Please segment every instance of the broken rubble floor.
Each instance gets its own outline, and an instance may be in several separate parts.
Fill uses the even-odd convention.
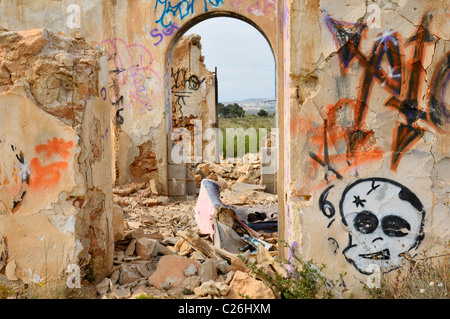
[[[110,279],[110,289],[103,290],[101,298],[169,298],[173,297],[182,298],[211,298],[211,294],[204,292],[207,286],[210,292],[212,287],[203,284],[207,279],[214,280],[219,287],[230,284],[235,271],[250,272],[243,263],[238,261],[228,262],[226,271],[222,266],[221,270],[215,269],[215,276],[208,278],[201,269],[194,275],[184,278],[184,285],[172,285],[171,278],[160,287],[156,287],[149,283],[149,278],[157,271],[158,263],[164,256],[177,255],[193,261],[202,266],[212,259],[208,251],[202,251],[198,249],[182,236],[188,231],[198,234],[198,228],[194,217],[197,200],[197,195],[188,196],[185,201],[170,199],[168,197],[151,194],[145,183],[128,185],[114,188],[114,202],[123,208],[124,236],[116,242],[113,274]],[[242,218],[246,211],[251,213],[254,222],[265,220],[276,221],[276,217],[261,214],[261,211],[272,211],[276,213],[277,195],[266,193],[256,185],[237,183],[230,188],[224,189],[221,193],[221,201],[226,205],[231,205],[236,208],[237,213]],[[158,242],[159,251],[153,254],[149,260],[147,255],[142,258],[136,248],[136,240],[140,238],[149,238]],[[277,234],[276,230],[272,229],[266,232],[262,230],[257,231],[262,235],[265,242],[273,244],[273,250],[276,250]],[[256,262],[255,255],[248,250],[244,255]],[[213,247],[211,240],[206,236],[199,236],[199,240],[206,241]],[[222,256],[218,253],[219,259],[214,262],[219,265]],[[215,298],[224,298],[220,293],[216,293]],[[277,251],[270,251],[272,255],[277,255]]]

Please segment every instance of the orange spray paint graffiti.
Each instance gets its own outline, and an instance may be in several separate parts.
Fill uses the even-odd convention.
[[[60,155],[63,159],[67,159],[68,158],[70,154],[69,150],[73,147],[74,143],[73,141],[65,142],[64,138],[59,140],[55,137],[54,136],[53,140],[47,140],[47,144],[45,145],[40,145],[35,148],[37,154],[38,153],[45,152],[47,153],[45,157],[47,160],[51,158],[51,156],[56,155]]]
[[[433,16],[428,12],[424,14],[415,32],[405,43],[411,47],[410,61],[405,63],[401,36],[398,32],[387,30],[379,34],[374,40],[370,54],[364,54],[359,46],[367,31],[367,25],[363,23],[351,23],[334,19],[324,11],[325,23],[333,38],[338,49],[341,74],[345,75],[353,63],[357,63],[363,69],[356,98],[340,98],[335,105],[328,105],[323,121],[318,123],[305,118],[294,119],[290,129],[308,137],[312,144],[309,153],[309,180],[316,178],[320,170],[324,170],[324,185],[334,179],[343,179],[348,172],[358,176],[357,167],[362,164],[382,160],[385,152],[377,144],[374,131],[367,125],[366,121],[372,89],[375,82],[392,95],[383,105],[398,112],[405,120],[396,122],[392,137],[391,158],[390,169],[395,172],[404,154],[415,146],[429,126],[435,129],[443,129],[450,121],[448,106],[446,102],[446,89],[449,82],[450,54],[446,52],[446,57],[439,62],[429,88],[429,96],[426,102],[428,108],[422,106],[420,99],[425,72],[423,66],[426,48],[438,39],[427,30]],[[348,114],[354,118],[350,121],[342,121],[341,114]]]
[[[58,184],[62,177],[62,171],[68,170],[68,163],[64,161],[53,162],[47,165],[42,165],[41,161],[37,156],[31,160],[30,165],[31,176],[29,185],[31,189],[37,190],[43,188],[48,189]],[[48,161],[55,157],[60,157],[63,159],[67,159],[70,155],[69,149],[71,149],[74,145],[73,141],[66,142],[63,138],[58,140],[55,136],[52,140],[47,140],[47,144],[44,144],[36,146],[35,150],[37,154],[45,153],[44,159]]]

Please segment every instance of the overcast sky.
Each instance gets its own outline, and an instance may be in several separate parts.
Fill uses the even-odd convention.
[[[201,35],[202,52],[208,70],[213,71],[217,65],[218,71],[219,93],[219,102],[229,102],[252,98],[275,98],[275,65],[274,58],[267,40],[252,26],[242,21],[232,18],[220,18],[207,19],[187,31],[185,35],[195,33]]]

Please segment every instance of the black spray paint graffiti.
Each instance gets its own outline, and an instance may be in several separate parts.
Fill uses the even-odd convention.
[[[11,145],[11,149],[17,160],[19,164],[19,172],[18,174],[21,180],[21,186],[19,192],[13,197],[11,209],[11,213],[17,212],[21,206],[24,200],[27,193],[27,186],[30,182],[31,172],[30,166],[24,155],[22,151],[18,151],[14,145]],[[5,203],[3,204],[7,207]]]
[[[328,183],[328,173],[329,171],[333,173],[338,179],[343,179],[343,176],[335,169],[332,167],[329,155],[328,142],[328,121],[324,119],[323,137],[323,141],[324,145],[323,150],[323,159],[320,158],[316,153],[312,152],[309,154],[311,158],[325,168],[325,174],[324,178]]]
[[[112,105],[116,107],[116,115],[115,113],[116,124],[119,126],[124,124],[124,118],[120,114],[124,109],[125,108],[121,107],[123,104],[124,98],[125,97],[121,96],[114,102],[112,102]]]
[[[447,86],[449,82],[450,78],[450,52],[448,52],[446,56],[439,62],[437,67],[433,75],[430,86],[432,91],[430,92],[428,110],[430,118],[438,127],[442,127],[445,123],[450,121],[450,112],[448,104],[446,95],[447,91]]]
[[[425,215],[424,207],[416,195],[406,187],[394,181],[383,178],[370,178],[359,180],[346,187],[339,202],[339,211],[341,219],[349,234],[347,245],[342,252],[346,259],[350,263],[360,272],[364,274],[372,274],[373,265],[379,265],[383,272],[388,272],[399,267],[403,259],[404,254],[410,253],[419,246],[424,237],[423,227]],[[327,200],[330,190],[335,186],[329,186],[322,194],[319,199],[319,207],[324,216],[331,220],[328,228],[335,219],[335,206]],[[336,239],[329,237],[328,241],[333,243],[335,252],[340,247]]]
[[[173,85],[172,85],[171,89],[176,99],[175,102],[176,106],[181,115],[181,119],[184,119],[183,108],[186,104],[186,99],[190,97],[194,91],[198,91],[205,80],[205,76],[200,80],[197,75],[192,75],[188,76],[188,73],[186,69],[182,68],[177,69],[174,73],[174,68],[171,68],[171,77]]]
[[[174,72],[173,67],[171,70],[171,77],[173,80],[172,90],[178,89],[185,90],[187,86],[189,90],[197,91],[205,80],[205,78],[200,79],[195,75],[191,75],[187,77],[188,73],[186,69],[182,68],[179,69]]]
[[[406,45],[412,47],[411,62],[407,64],[403,61],[401,38],[398,32],[391,30],[381,33],[374,41],[370,54],[364,54],[360,48],[360,43],[367,30],[367,25],[363,23],[350,23],[336,20],[324,12],[326,25],[332,34],[339,50],[338,55],[342,67],[341,71],[344,75],[352,62],[356,61],[364,69],[362,74],[354,111],[355,115],[354,125],[347,128],[346,136],[348,157],[354,157],[357,152],[374,132],[366,127],[365,121],[368,110],[369,100],[374,83],[378,82],[382,88],[392,93],[392,97],[387,100],[385,105],[394,109],[404,117],[404,121],[398,122],[392,138],[392,148],[391,169],[396,171],[402,156],[417,143],[426,130],[421,123],[427,123],[439,128],[450,122],[446,101],[446,90],[449,78],[449,52],[436,69],[426,110],[419,105],[420,89],[425,73],[423,65],[426,49],[429,44],[437,40],[428,30],[433,15],[427,11],[423,16],[421,21],[414,34],[406,41]],[[385,59],[388,69],[384,70],[381,65]]]

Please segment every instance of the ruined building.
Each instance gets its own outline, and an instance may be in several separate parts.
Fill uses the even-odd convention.
[[[449,238],[449,143],[450,119],[448,82],[450,66],[448,1],[402,0],[329,0],[173,0],[121,1],[99,0],[25,1],[5,0],[0,2],[0,210],[1,263],[19,277],[28,280],[44,276],[44,271],[57,272],[71,264],[79,264],[100,278],[109,274],[114,243],[111,186],[146,179],[157,179],[164,194],[171,193],[171,154],[173,130],[181,125],[191,125],[203,100],[214,99],[213,76],[178,60],[176,45],[189,28],[206,19],[224,16],[236,18],[249,23],[264,35],[275,57],[278,141],[277,186],[280,236],[306,258],[327,266],[324,275],[333,280],[346,271],[345,284],[337,288],[343,297],[362,295],[360,283],[375,273],[390,273],[403,265],[405,254],[415,257],[422,249],[442,253]],[[214,127],[214,113],[201,113],[202,128]],[[199,103],[176,109],[173,105],[191,98],[198,99]],[[195,60],[195,37],[186,42]],[[191,92],[182,96],[174,89],[182,84]],[[289,259],[290,251],[281,252]]]
[[[189,173],[190,164],[201,162],[205,160],[212,162],[216,161],[216,133],[215,129],[218,125],[217,112],[217,84],[216,74],[206,69],[201,50],[200,36],[194,34],[180,39],[173,53],[170,69],[170,82],[172,114],[171,131],[168,142],[169,146],[168,162],[168,193],[175,196],[196,193],[199,185]],[[207,146],[212,145],[215,147],[211,149]],[[210,132],[213,134],[202,134]]]

